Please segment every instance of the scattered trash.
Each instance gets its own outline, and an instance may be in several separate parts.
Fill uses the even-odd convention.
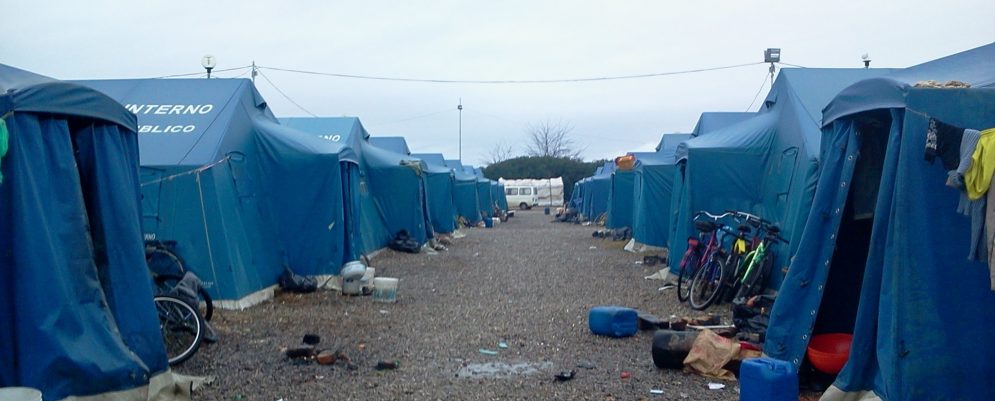
[[[664,291],[669,289],[676,288],[676,284],[670,283],[666,283],[668,284],[665,284],[661,287],[658,288],[658,291]]]
[[[595,306],[589,311],[588,318],[589,327],[592,333],[612,337],[626,337],[634,335],[638,330],[638,313],[635,309],[615,306]]]
[[[322,375],[315,375],[314,378],[318,380],[324,379],[324,376]]]
[[[637,265],[642,265],[643,263],[643,261],[635,261],[634,264]]]
[[[498,343],[498,347],[501,349],[508,349],[509,347],[509,345],[507,343],[502,341]]]
[[[560,382],[564,381],[568,381],[573,379],[575,375],[576,371],[574,370],[565,370],[567,371],[562,371],[556,374],[555,376],[555,380]]]
[[[534,363],[523,363],[511,364],[496,362],[473,364],[468,364],[460,368],[454,376],[458,378],[465,378],[472,377],[476,378],[487,377],[504,377],[535,374],[544,371],[550,370],[553,366],[552,362]]]
[[[631,377],[631,373],[627,371],[622,371],[620,375],[620,379],[627,379]]]
[[[375,367],[376,370],[393,370],[398,368],[400,364],[399,361],[379,361]]]
[[[282,290],[295,293],[307,293],[317,291],[317,281],[312,277],[307,277],[296,274],[291,270],[289,266],[284,266],[284,271],[278,279],[278,284]]]
[[[709,384],[708,382],[708,388],[711,390],[715,390],[722,389],[726,387],[725,384],[717,383],[710,382]]]
[[[688,355],[684,360],[684,366],[691,371],[707,376],[725,379],[734,379],[734,374],[723,367],[739,355],[740,344],[720,336],[711,330],[705,329],[698,334]]]
[[[664,391],[660,389],[651,389],[650,392],[650,394],[656,395],[660,395],[664,394]]]
[[[649,276],[645,276],[644,279],[649,280],[667,280],[670,275],[671,277],[671,273],[666,269],[662,269]]]
[[[597,249],[597,247],[595,246],[590,246],[589,249],[592,250]]]
[[[358,344],[357,348],[362,351],[363,350],[365,350],[366,346],[366,344],[365,343],[361,343],[359,344]]]
[[[481,348],[480,350],[479,348],[479,353],[492,356],[498,355],[498,353],[497,351]]]
[[[589,361],[580,361],[576,366],[576,367],[589,370],[597,368],[596,367],[596,365]]]
[[[310,346],[305,347],[300,347],[290,348],[285,351],[285,355],[289,358],[295,359],[304,358],[310,358],[315,356],[315,349]]]
[[[383,314],[388,314],[389,312],[389,311],[382,309],[378,311],[380,312],[378,313]]]
[[[315,334],[305,334],[303,337],[303,343],[309,345],[315,345],[320,343],[320,336],[319,336]]]
[[[665,322],[659,318],[654,315],[641,311],[637,310],[638,324],[639,330],[654,330],[664,328],[669,328],[669,322]]]
[[[318,364],[323,365],[331,365],[335,363],[337,358],[335,352],[328,350],[326,350],[319,353],[316,358]]]

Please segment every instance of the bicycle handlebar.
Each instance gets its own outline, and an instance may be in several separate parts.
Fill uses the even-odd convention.
[[[728,212],[724,213],[720,215],[714,215],[706,211],[700,211],[694,214],[693,219],[696,219],[702,216],[706,216],[713,220],[717,220],[734,215],[734,213]]]

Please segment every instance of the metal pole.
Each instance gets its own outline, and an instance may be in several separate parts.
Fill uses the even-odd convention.
[[[461,114],[462,116],[462,111],[463,107],[461,103],[461,98],[459,98],[458,108],[459,114],[459,120],[458,143],[458,158],[462,164],[461,150],[462,122]]]

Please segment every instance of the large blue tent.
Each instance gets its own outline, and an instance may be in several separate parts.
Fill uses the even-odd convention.
[[[662,136],[655,152],[633,153],[636,157],[636,164],[634,168],[632,203],[632,224],[633,238],[638,242],[648,245],[662,247],[666,246],[670,230],[671,212],[671,197],[673,190],[676,165],[674,153],[678,144],[690,138],[690,134],[667,134]]]
[[[864,80],[841,91],[823,111],[822,173],[795,258],[791,264],[772,312],[765,347],[767,355],[801,365],[811,336],[829,332],[854,333],[849,360],[822,399],[831,401],[855,399],[870,392],[884,400],[989,400],[995,392],[995,343],[987,340],[995,330],[995,294],[992,290],[988,261],[969,261],[971,220],[956,213],[960,191],[945,185],[949,173],[940,164],[923,160],[930,118],[960,127],[980,129],[995,127],[995,43],[875,79]],[[932,89],[911,87],[916,81],[954,79],[974,85],[972,89]]]
[[[635,172],[631,169],[624,170],[620,169],[616,169],[612,174],[610,178],[607,214],[605,225],[608,228],[622,228],[627,227],[631,228],[633,224],[633,203]]]
[[[473,174],[465,171],[460,161],[448,159],[445,162],[446,166],[453,169],[455,182],[454,187],[454,197],[458,215],[466,219],[468,224],[476,224],[481,221],[481,213],[480,204],[476,187],[477,177]]]
[[[608,211],[609,197],[611,190],[611,178],[612,174],[615,170],[615,165],[613,161],[608,161],[596,169],[595,174],[580,181],[582,188],[582,203],[581,214],[583,219],[590,220],[596,220]]]
[[[432,225],[435,231],[441,233],[452,233],[456,228],[456,220],[458,216],[454,193],[455,185],[455,178],[453,170],[445,165],[445,160],[443,155],[439,153],[411,154],[420,159],[426,164],[426,180],[428,195],[428,204]]]
[[[59,81],[8,66],[0,66],[0,212],[0,387],[25,386],[40,389],[47,400],[114,394],[131,399],[156,398],[172,381],[152,299],[153,291],[143,253],[139,186],[137,126],[135,116],[109,97],[82,85]]]
[[[788,244],[778,246],[769,284],[777,286],[797,245],[799,236],[810,208],[819,171],[820,128],[821,110],[840,90],[857,81],[891,72],[886,69],[825,69],[807,68],[781,70],[759,112],[750,118],[686,141],[686,160],[680,212],[689,217],[700,209],[717,214],[730,209],[753,213],[778,224]],[[676,234],[671,237],[675,258],[685,250],[682,240],[694,234],[689,222],[678,222]]]
[[[142,186],[143,226],[146,239],[177,241],[176,249],[191,271],[196,272],[223,307],[244,308],[265,299],[286,265],[299,274],[316,275],[336,274],[344,262],[355,258],[355,245],[347,241],[348,223],[343,211],[349,198],[343,190],[344,174],[340,163],[356,164],[355,154],[332,142],[280,125],[251,81],[244,79],[141,79],[86,81],[81,82],[107,94],[138,115]]]

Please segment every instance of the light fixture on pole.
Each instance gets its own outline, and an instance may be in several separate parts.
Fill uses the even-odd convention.
[[[459,98],[458,106],[457,108],[459,113],[458,144],[458,158],[462,164],[461,149],[461,144],[462,118],[461,118],[463,106],[462,105],[461,98]]]
[[[871,63],[871,60],[868,53],[864,53],[861,57],[862,60],[865,68],[869,68],[869,64]]]
[[[764,62],[770,63],[769,72],[771,76],[771,83],[774,80],[775,64],[776,63],[780,62],[781,50],[780,48],[767,48],[764,52]]]
[[[207,71],[207,78],[210,79],[212,69],[216,66],[216,58],[211,55],[204,55],[201,61],[202,65]]]

